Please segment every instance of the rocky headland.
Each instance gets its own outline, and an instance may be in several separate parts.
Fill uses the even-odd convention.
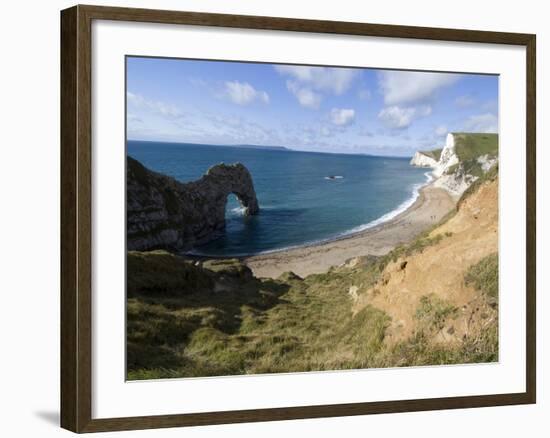
[[[441,148],[438,154],[435,153],[435,151],[417,151],[411,160],[410,164],[417,167],[427,167],[432,168],[437,166],[439,158],[441,152]]]
[[[362,254],[320,273],[303,276],[288,271],[271,278],[256,275],[245,259],[195,260],[162,251],[128,252],[127,315],[127,367],[129,380],[146,379],[310,371],[494,362],[499,359],[498,342],[498,173],[495,165],[463,194],[455,209],[413,238],[380,256],[370,255],[368,246],[362,245]],[[355,240],[350,238],[317,254],[317,263],[322,261]],[[405,224],[392,225],[394,232]]]
[[[216,238],[222,233],[225,227],[225,208],[228,195],[234,193],[244,208],[245,215],[253,215],[259,213],[259,206],[250,172],[242,163],[230,164],[219,164],[212,167],[199,180],[187,183],[182,183],[172,178],[148,169],[135,159],[127,157],[127,250],[140,250],[163,249],[173,251],[185,251],[196,245],[201,244]]]
[[[443,149],[420,153],[432,158],[434,181],[422,189],[418,199],[409,209],[388,222],[340,240],[241,259],[201,259],[160,251],[127,251],[127,364],[128,380],[246,374],[494,362],[499,359],[498,308],[498,136],[487,134],[450,134]],[[223,227],[226,194],[236,193],[250,214],[259,211],[249,172],[241,165],[215,165],[200,180],[185,184],[148,170],[131,158],[128,162],[128,240],[135,246],[181,248],[197,239],[212,239]],[[424,158],[413,165],[426,167]]]
[[[410,162],[412,166],[433,168],[432,173],[435,179],[433,186],[445,189],[456,198],[460,197],[468,188],[475,181],[494,166],[498,160],[498,134],[473,133],[448,133],[445,144],[442,148],[429,151],[417,151]]]

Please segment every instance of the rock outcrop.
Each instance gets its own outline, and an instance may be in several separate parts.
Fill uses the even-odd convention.
[[[433,173],[435,177],[439,177],[445,173],[451,166],[453,166],[459,162],[459,158],[456,154],[454,134],[448,132],[446,139],[445,145],[442,150],[440,158],[435,167]]]
[[[437,149],[438,154],[433,154],[429,151],[427,152],[417,151],[411,160],[410,165],[418,167],[428,167],[433,168],[433,174],[436,178],[442,176],[448,168],[458,163],[459,160],[455,150],[455,139],[453,134],[449,133],[446,138],[446,142],[442,149]]]
[[[239,163],[230,165],[220,164],[213,166],[199,180],[187,183],[180,183],[175,179],[148,169],[135,159],[127,156],[127,250],[140,250],[163,249],[174,251],[185,251],[196,245],[205,243],[218,237],[223,233],[225,226],[225,209],[228,195],[234,193],[243,207],[245,215],[254,215],[260,211],[251,175],[245,166]]]
[[[420,151],[417,151],[413,157],[410,162],[410,165],[418,167],[436,167],[437,165],[437,161],[433,158],[427,155]]]
[[[484,173],[491,169],[498,161],[498,156],[486,154],[472,157],[465,162],[461,161],[457,152],[457,140],[462,141],[467,137],[471,137],[482,134],[470,134],[464,133],[460,134],[448,133],[445,144],[437,161],[421,152],[417,152],[409,164],[421,167],[431,167],[433,176],[435,177],[434,186],[442,188],[448,191],[456,198],[460,197],[465,190]],[[487,134],[487,136],[496,134]]]
[[[456,199],[461,196],[478,177],[469,174],[459,165],[455,170],[449,173],[446,173],[438,177],[433,183],[434,187],[438,187],[447,190]]]

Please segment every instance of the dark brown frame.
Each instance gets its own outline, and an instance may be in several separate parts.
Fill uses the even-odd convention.
[[[88,6],[80,5],[61,11],[61,427],[76,432],[90,432],[297,419],[506,405],[531,404],[536,402],[536,125],[536,36],[531,34],[511,33],[296,19],[283,18]],[[92,379],[91,232],[91,180],[92,174],[91,133],[91,20],[111,20],[304,32],[515,45],[526,47],[527,60],[526,115],[527,178],[526,289],[526,392],[520,393],[326,405],[137,417],[92,419]]]

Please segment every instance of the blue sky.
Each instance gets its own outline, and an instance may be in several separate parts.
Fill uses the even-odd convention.
[[[230,62],[128,57],[127,62],[127,139],[213,144],[245,144],[286,146],[292,149],[311,151],[384,155],[411,156],[415,150],[440,147],[448,132],[498,132],[498,76],[483,75],[397,71],[374,69],[339,68]]]

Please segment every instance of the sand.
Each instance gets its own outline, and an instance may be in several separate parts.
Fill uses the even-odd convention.
[[[440,329],[432,341],[445,343],[454,342],[461,344],[464,336],[469,337],[492,324],[498,316],[498,311],[491,307],[484,294],[465,281],[465,274],[469,268],[488,256],[498,252],[498,182],[494,181],[483,185],[462,203],[456,215],[442,225],[431,231],[430,236],[445,235],[440,241],[415,254],[388,264],[382,274],[383,280],[378,282],[370,289],[361,289],[360,285],[354,290],[357,298],[354,310],[356,313],[368,304],[386,312],[391,318],[391,322],[385,334],[385,341],[391,343],[406,340],[417,330],[419,321],[416,314],[423,297],[429,294],[434,295],[445,303],[452,303],[459,311],[446,321],[446,327]],[[402,263],[406,258],[407,264],[403,268]]]
[[[276,278],[284,272],[291,271],[302,277],[315,273],[324,273],[332,266],[337,266],[354,257],[369,255],[383,255],[399,245],[410,241],[421,232],[436,224],[450,211],[456,206],[456,201],[446,190],[435,187],[431,184],[422,189],[415,203],[408,209],[391,220],[364,231],[334,241],[248,257],[243,260],[252,270],[257,277],[263,277]]]

